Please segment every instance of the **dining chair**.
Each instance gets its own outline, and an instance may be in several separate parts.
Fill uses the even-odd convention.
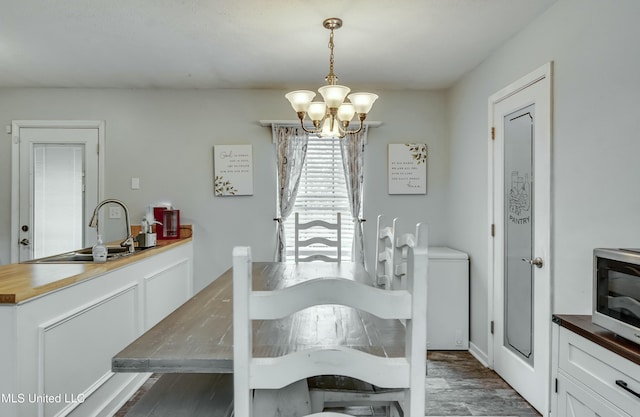
[[[407,261],[409,248],[419,246],[427,246],[427,225],[423,223],[417,223],[415,227],[415,233],[397,233],[397,225],[394,226],[396,230],[395,241],[393,248],[394,253],[392,258],[394,263],[391,284],[391,289],[404,289],[406,286],[407,272],[408,268]]]
[[[317,375],[343,375],[384,387],[405,389],[402,405],[406,417],[423,417],[425,413],[426,337],[426,280],[428,255],[426,246],[410,248],[408,252],[407,290],[389,291],[349,279],[337,277],[322,277],[303,281],[292,286],[272,291],[252,291],[252,260],[250,247],[236,247],[233,251],[234,412],[236,416],[256,417],[260,411],[253,412],[252,391],[257,389],[276,390]],[[277,320],[309,307],[336,304],[359,309],[384,319],[394,320],[401,319],[407,320],[404,355],[400,357],[389,357],[379,356],[347,346],[320,346],[275,357],[255,357],[252,342],[254,320]],[[345,416],[349,414],[319,412],[306,416]]]
[[[321,220],[314,220],[306,222],[300,222],[299,213],[295,212],[295,262],[307,262],[319,260],[329,262],[341,262],[341,217],[340,212],[336,213],[336,223],[331,223]],[[301,232],[312,228],[317,231],[318,235],[310,238],[301,239]],[[335,248],[335,256],[327,255],[327,249],[331,250],[331,248]],[[335,235],[335,239],[330,238]]]
[[[388,290],[405,289],[408,269],[408,250],[416,246],[428,247],[427,230],[427,224],[417,223],[413,233],[399,233],[401,229],[406,231],[408,227],[402,228],[400,218],[394,218],[391,222],[383,215],[378,215],[377,234],[378,238],[376,250],[378,260],[376,264],[376,279],[379,286]],[[329,404],[333,406],[351,406],[369,402],[375,405],[386,407],[387,415],[390,415],[391,408],[401,401],[404,393],[400,390],[385,388],[363,383],[360,381],[332,376],[322,376],[309,379],[312,405],[317,409]],[[405,325],[405,321],[401,320]]]
[[[376,251],[375,276],[377,286],[389,289],[392,281],[394,260],[393,258],[395,250],[394,249],[395,241],[394,236],[395,226],[398,219],[394,218],[392,222],[384,215],[378,215],[377,219],[376,240]]]

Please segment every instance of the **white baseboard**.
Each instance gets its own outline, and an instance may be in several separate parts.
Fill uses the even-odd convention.
[[[469,345],[469,351],[480,363],[486,367],[490,367],[489,364],[489,360],[487,354],[479,349],[474,343],[470,342]]]

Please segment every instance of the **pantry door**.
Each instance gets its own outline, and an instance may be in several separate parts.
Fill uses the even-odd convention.
[[[490,360],[496,372],[545,417],[549,413],[551,308],[550,239],[550,210],[551,64],[548,64],[492,96],[489,103],[491,129],[490,172],[490,212],[493,235],[490,239],[490,279],[493,289],[489,315],[492,319],[489,338],[493,356]]]
[[[95,229],[88,227],[89,219],[101,193],[103,164],[100,155],[100,148],[104,141],[104,121],[14,121],[12,125],[13,148],[12,189],[12,262],[22,262],[89,246],[96,238]]]

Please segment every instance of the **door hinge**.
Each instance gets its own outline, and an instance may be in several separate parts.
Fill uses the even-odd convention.
[[[494,334],[494,321],[491,321],[490,324],[490,333],[493,334]]]
[[[491,230],[490,232],[492,237],[495,237],[495,224],[491,224]]]
[[[96,146],[96,152],[99,156],[100,152],[100,147],[99,142]]]
[[[491,139],[494,140],[495,140],[495,127],[491,127]]]
[[[559,379],[555,378],[555,393],[558,393],[558,380]]]

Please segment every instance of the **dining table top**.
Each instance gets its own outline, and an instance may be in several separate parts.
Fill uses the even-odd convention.
[[[233,338],[232,319],[233,309],[232,290],[233,272],[231,268],[112,358],[112,371],[117,372],[201,373],[233,373]],[[405,328],[399,320],[386,320],[356,309],[339,305],[309,307],[283,319],[253,322],[254,356],[261,357],[281,356],[295,351],[322,346],[345,346],[383,357],[404,357]],[[305,280],[329,276],[346,278],[373,285],[373,279],[361,264],[349,262],[331,263],[325,262],[289,263],[267,262],[252,262],[253,289],[257,291],[283,288]]]

